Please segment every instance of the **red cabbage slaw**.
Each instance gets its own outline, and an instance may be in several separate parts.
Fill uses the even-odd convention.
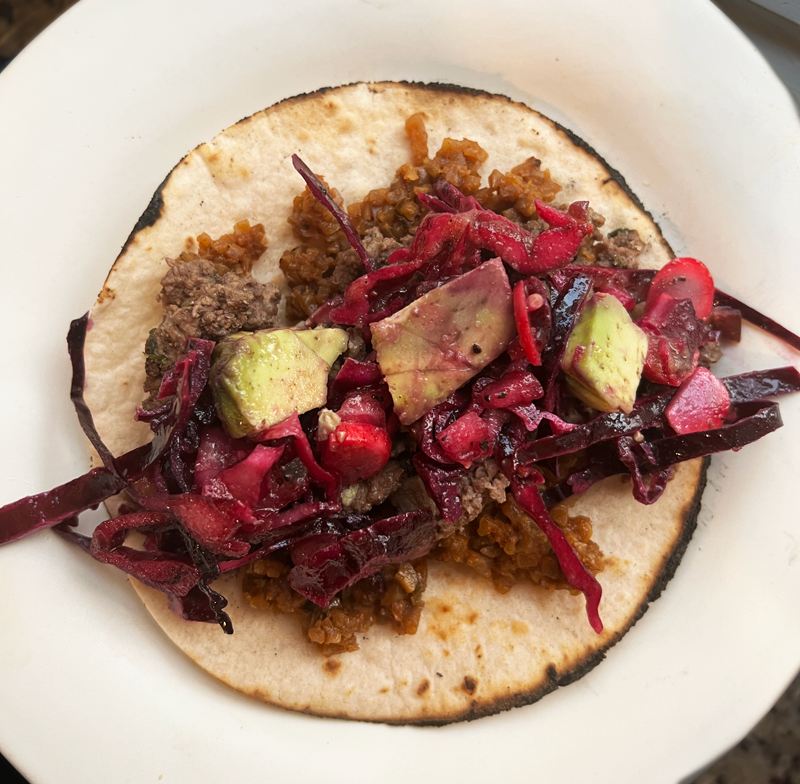
[[[547,513],[548,506],[611,475],[630,474],[636,500],[652,504],[662,494],[676,462],[744,445],[782,426],[777,405],[766,398],[800,391],[800,375],[793,366],[721,379],[728,403],[713,428],[677,434],[666,413],[696,369],[699,347],[736,332],[737,312],[800,349],[800,338],[723,293],[703,291],[705,317],[699,318],[693,300],[654,270],[620,270],[572,264],[583,240],[592,231],[586,202],[575,202],[566,212],[537,201],[539,216],[551,226],[537,236],[485,209],[443,180],[421,200],[430,210],[409,247],[397,250],[381,268],[368,256],[348,218],[313,173],[295,155],[295,165],[314,195],[333,212],[368,271],[339,298],[324,305],[308,322],[356,327],[369,342],[369,324],[391,315],[431,290],[497,256],[505,263],[513,288],[517,336],[504,354],[409,427],[418,447],[412,462],[444,521],[455,521],[463,514],[458,486],[476,463],[492,457],[509,480],[513,497],[545,533],[569,583],[584,594],[591,627],[599,634],[601,589]],[[425,555],[436,542],[436,522],[427,509],[383,518],[346,513],[341,504],[342,479],[363,474],[363,463],[383,464],[368,447],[350,454],[347,474],[315,438],[316,415],[292,416],[251,440],[230,438],[220,425],[207,382],[214,343],[193,339],[161,385],[158,409],[137,412],[155,434],[150,444],[115,458],[103,444],[84,400],[83,346],[89,316],[72,323],[68,340],[73,369],[71,396],[82,427],[104,465],[56,489],[0,508],[0,544],[50,526],[96,559],[109,563],[168,595],[171,608],[186,619],[219,623],[228,634],[233,631],[225,599],[210,586],[219,575],[281,549],[292,554],[291,587],[315,603],[326,607],[338,591],[385,565]],[[584,304],[594,290],[615,295],[629,311],[641,303],[653,353],[648,379],[661,386],[637,401],[631,413],[595,414],[577,425],[562,418],[571,401],[559,370],[567,339]],[[366,425],[393,434],[399,427],[375,353],[362,361],[347,359],[329,387],[327,404],[353,432]],[[136,507],[123,506],[119,517],[101,523],[89,538],[73,530],[78,515],[124,489]],[[564,474],[558,458],[577,452],[589,455],[589,466]],[[124,544],[131,529],[145,534],[142,550]],[[545,489],[539,463],[558,479]]]

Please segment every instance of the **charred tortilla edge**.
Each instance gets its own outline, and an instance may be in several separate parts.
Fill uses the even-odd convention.
[[[682,526],[675,545],[665,558],[647,595],[639,605],[629,624],[617,632],[609,642],[561,673],[551,664],[546,671],[548,682],[543,686],[484,704],[475,701],[471,709],[456,717],[431,717],[421,721],[403,722],[421,726],[437,726],[460,721],[471,721],[518,707],[533,704],[558,688],[569,685],[582,678],[603,661],[608,651],[621,640],[634,625],[644,616],[651,604],[659,598],[674,575],[697,527],[697,520],[700,512],[702,495],[705,489],[710,458],[705,457],[702,463],[696,488],[693,496],[683,513]],[[384,723],[400,724],[387,719]]]
[[[397,85],[447,94],[464,95],[499,101],[522,107],[535,113],[554,125],[557,131],[563,134],[577,147],[581,148],[608,170],[611,178],[645,215],[646,214],[659,230],[662,243],[670,254],[674,253],[654,217],[628,185],[623,175],[614,167],[596,149],[567,127],[519,101],[516,101],[505,95],[443,82],[420,82],[401,80],[395,82],[382,82],[373,84],[388,85]],[[180,164],[173,167],[154,192],[148,204],[125,241],[117,258],[121,257],[142,230],[151,226],[161,217],[164,206],[162,194],[173,174]],[[344,85],[323,87],[307,93],[301,93],[284,99],[263,110],[241,118],[233,125],[243,125],[262,112],[269,112],[295,103],[359,84],[359,82],[353,82]],[[193,150],[201,146],[201,142]]]

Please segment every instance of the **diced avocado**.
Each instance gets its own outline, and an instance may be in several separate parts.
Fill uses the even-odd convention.
[[[323,406],[327,398],[327,384],[331,364],[326,357],[336,358],[335,347],[322,340],[325,357],[320,356],[300,336],[304,333],[286,329],[279,329],[250,333],[238,333],[220,342],[214,350],[209,380],[219,416],[228,433],[235,438],[256,435],[283,420],[294,412],[301,413]],[[340,330],[323,330],[328,332],[345,334]]]
[[[348,335],[344,330],[336,328],[319,329],[295,331],[294,334],[306,345],[331,366],[339,356],[347,349],[348,341]]]
[[[501,261],[494,259],[426,294],[395,314],[371,325],[372,339],[378,362],[391,392],[395,411],[403,424],[411,424],[443,400],[506,350],[516,333],[510,285]]]
[[[561,365],[571,392],[588,405],[600,411],[630,413],[633,407],[647,352],[648,340],[646,335],[631,319],[625,308],[614,295],[597,292],[582,310],[570,335]]]

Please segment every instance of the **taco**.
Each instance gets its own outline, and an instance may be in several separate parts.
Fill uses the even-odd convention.
[[[133,585],[160,626],[182,650],[217,679],[271,704],[318,715],[394,723],[438,724],[479,717],[534,701],[591,670],[658,597],[680,561],[694,528],[705,479],[705,454],[746,442],[780,425],[776,407],[753,403],[766,394],[762,376],[721,383],[704,374],[701,396],[724,395],[725,409],[705,409],[700,426],[676,404],[704,346],[717,347],[720,329],[709,326],[714,284],[704,278],[703,305],[688,287],[698,263],[681,259],[670,281],[654,274],[674,256],[652,219],[616,172],[571,133],[529,108],[500,96],[448,86],[382,83],[347,86],[289,99],[234,125],[187,155],[169,174],[131,234],[86,322],[73,329],[74,401],[98,454],[92,479],[106,496],[124,486],[128,494],[111,507],[123,514],[90,540],[63,528],[61,532],[107,563],[148,565]],[[306,357],[309,344],[289,328],[304,319],[335,334],[340,345],[325,362],[312,350],[313,373],[324,372],[323,396],[270,421],[207,396],[206,378],[222,386],[230,362],[263,349],[248,341],[254,330],[273,348],[286,339]],[[595,341],[598,322],[630,334],[630,361],[641,364],[632,389],[624,371],[587,393],[592,380],[571,340],[581,322]],[[464,382],[442,371],[435,394],[419,364],[393,369],[396,338],[413,320],[412,353],[458,354]],[[600,428],[616,434],[612,458],[572,463],[562,442]],[[640,437],[668,407],[677,432],[714,431],[714,447]],[[441,349],[456,288],[465,303],[469,347]],[[530,403],[550,394],[559,366],[567,374],[576,411],[538,409]],[[348,409],[361,439],[349,453],[336,444]],[[306,370],[290,364],[269,383],[283,394]],[[511,558],[525,537],[544,542],[527,565]],[[122,545],[128,527],[145,533],[145,549],[134,556]],[[654,387],[645,405],[635,394],[642,366]],[[153,556],[180,536],[178,561]],[[772,393],[797,389],[795,373],[771,385]],[[354,622],[357,613],[387,616],[391,624]],[[543,335],[563,331],[557,358]],[[553,435],[527,442],[545,418]],[[191,501],[201,473],[206,506]],[[84,336],[85,390],[78,355]],[[691,364],[674,376],[678,353]],[[692,333],[689,348],[669,340]],[[639,328],[626,314],[638,304]],[[511,245],[525,253],[508,263]],[[174,516],[193,534],[176,532]],[[475,231],[476,247],[459,239]],[[532,518],[552,532],[535,533]],[[46,524],[69,520],[69,509]],[[570,327],[556,326],[570,312]]]
[[[702,460],[681,465],[660,502],[646,508],[633,500],[628,481],[614,477],[586,492],[569,511],[591,518],[594,540],[609,560],[598,578],[603,587],[603,632],[598,636],[587,623],[581,597],[520,583],[505,596],[462,564],[429,560],[425,607],[415,634],[399,635],[390,626],[374,625],[350,654],[326,658],[304,639],[293,616],[256,609],[244,599],[239,575],[226,576],[218,590],[226,597],[235,633],[227,637],[212,625],[188,623],[169,611],[165,595],[133,582],[151,612],[173,641],[207,671],[235,688],[276,705],[322,715],[382,721],[436,723],[476,717],[532,701],[587,672],[643,613],[671,575],[692,532],[704,480]],[[411,158],[405,124],[408,117],[422,112],[431,149],[454,135],[477,142],[489,154],[483,170],[507,172],[534,156],[563,188],[557,198],[562,204],[585,200],[605,219],[604,236],[619,230],[635,230],[644,246],[635,263],[642,268],[661,268],[673,255],[655,224],[615,172],[567,131],[528,108],[501,97],[455,88],[393,84],[361,84],[290,99],[244,120],[190,153],[169,175],[131,235],[91,313],[92,327],[86,339],[87,398],[100,434],[115,455],[150,440],[149,428],[134,418],[144,380],[142,349],[150,331],[162,321],[161,281],[168,269],[165,260],[196,249],[197,235],[221,236],[242,219],[263,226],[269,244],[252,269],[256,280],[281,284],[280,256],[298,243],[286,216],[301,184],[289,158],[295,152],[351,204],[394,179],[396,170]]]

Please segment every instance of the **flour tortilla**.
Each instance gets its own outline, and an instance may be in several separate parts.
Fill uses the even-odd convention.
[[[227,597],[235,634],[226,636],[216,625],[185,622],[167,610],[165,595],[131,581],[154,618],[176,644],[209,673],[241,691],[278,706],[320,715],[382,722],[437,724],[483,716],[533,701],[591,670],[658,596],[677,565],[694,527],[705,475],[703,461],[681,464],[661,501],[646,508],[633,500],[628,479],[612,478],[572,501],[574,514],[587,514],[608,564],[598,578],[604,589],[600,610],[606,630],[597,636],[587,622],[583,596],[520,584],[503,596],[490,583],[458,565],[431,562],[422,620],[416,636],[398,635],[388,627],[375,626],[359,641],[361,650],[326,659],[307,641],[294,617],[251,608],[244,601],[235,574],[214,585]],[[403,123],[409,115],[423,110],[432,153],[446,136],[476,140],[490,155],[482,170],[485,179],[494,168],[506,172],[533,154],[563,187],[558,201],[586,200],[607,219],[603,230],[636,229],[647,247],[638,260],[641,267],[660,267],[673,256],[655,224],[618,175],[568,131],[525,106],[499,96],[448,86],[383,83],[350,85],[286,100],[234,125],[187,155],[167,177],[132,233],[110,273],[94,307],[86,345],[87,399],[104,442],[117,454],[150,440],[149,429],[132,418],[142,398],[144,341],[164,315],[157,297],[168,258],[194,248],[197,234],[221,235],[242,219],[264,224],[270,245],[253,270],[256,279],[283,284],[278,264],[282,251],[297,244],[286,221],[293,198],[303,186],[289,159],[296,152],[350,203],[391,182],[397,168],[411,158]]]

